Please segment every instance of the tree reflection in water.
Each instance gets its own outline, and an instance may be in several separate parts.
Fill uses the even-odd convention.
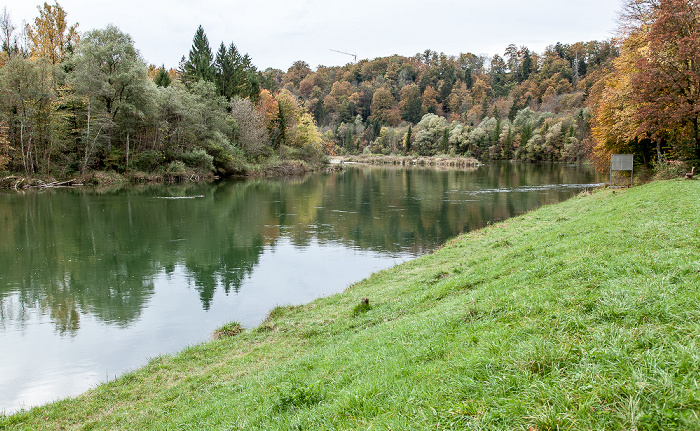
[[[49,316],[59,334],[75,334],[80,328],[82,315],[88,314],[109,325],[126,326],[138,319],[154,292],[154,277],[173,274],[176,267],[184,267],[191,286],[197,290],[203,310],[209,310],[217,290],[236,294],[255,268],[266,246],[273,249],[280,238],[288,238],[295,247],[307,247],[310,242],[343,244],[352,248],[391,254],[408,253],[416,257],[453,236],[571,196],[585,184],[595,183],[597,178],[588,168],[558,165],[543,166],[502,163],[471,171],[451,170],[379,168],[349,168],[345,172],[311,176],[301,179],[238,181],[207,185],[148,186],[119,191],[101,191],[76,189],[0,194],[0,321],[3,327],[20,328],[34,312]],[[571,184],[568,188],[552,185]]]

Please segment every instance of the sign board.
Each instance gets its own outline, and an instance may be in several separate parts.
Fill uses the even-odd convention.
[[[630,171],[630,185],[632,185],[633,172],[634,168],[633,158],[633,154],[611,154],[610,175],[610,186],[612,186],[612,175],[613,171]]]
[[[633,171],[633,154],[613,154],[611,157],[611,170],[622,171]]]

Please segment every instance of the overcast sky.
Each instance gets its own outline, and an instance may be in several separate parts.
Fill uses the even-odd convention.
[[[476,54],[502,55],[508,45],[512,43],[540,53],[550,44],[608,39],[612,37],[621,0],[405,0],[401,1],[373,0],[338,1],[334,0],[118,0],[61,0],[60,4],[66,12],[70,24],[79,23],[79,31],[83,32],[113,24],[132,36],[136,47],[148,63],[176,68],[182,56],[188,54],[196,28],[202,24],[214,53],[222,41],[226,44],[235,43],[241,53],[249,53],[255,66],[261,70],[271,67],[286,70],[297,60],[304,60],[314,69],[319,65],[331,66],[346,65],[353,57],[332,51],[337,50],[356,54],[359,60],[394,55],[412,56],[427,49],[452,55],[469,52]],[[38,15],[37,5],[44,3],[36,0],[5,0],[0,6],[6,6],[17,28],[23,21],[32,22]]]

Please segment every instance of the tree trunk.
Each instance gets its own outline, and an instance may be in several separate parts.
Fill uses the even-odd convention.
[[[126,143],[126,165],[125,170],[128,171],[129,167],[128,168],[129,160],[129,144],[130,144],[129,140],[130,136],[129,132],[127,132]]]
[[[87,124],[87,130],[85,146],[85,155],[81,172],[84,176],[85,173],[89,155],[89,150],[91,119],[91,104],[89,98],[88,101]]]
[[[697,116],[693,120],[694,133],[695,147],[695,156],[696,160],[700,160],[700,123]]]

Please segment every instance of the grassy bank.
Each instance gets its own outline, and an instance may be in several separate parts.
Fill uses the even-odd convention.
[[[240,333],[235,324],[227,326],[234,335],[189,348],[177,356],[156,358],[145,367],[75,398],[0,418],[0,429],[331,429],[509,429],[534,430],[645,429],[700,429],[700,181],[656,182],[631,189],[596,191],[457,238],[433,254],[376,274],[339,294],[301,306],[276,308],[260,326]]]

